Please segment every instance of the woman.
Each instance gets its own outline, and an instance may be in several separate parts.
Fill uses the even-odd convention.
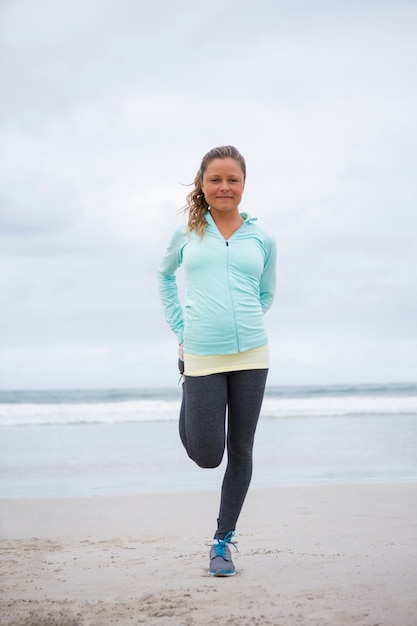
[[[222,485],[219,515],[210,556],[209,573],[215,576],[232,576],[235,571],[229,548],[251,479],[253,442],[264,393],[269,364],[267,337],[262,315],[271,307],[274,294],[276,249],[274,240],[255,224],[255,219],[238,210],[245,186],[246,168],[244,158],[232,145],[213,149],[205,155],[194,181],[194,188],[187,196],[188,225],[177,229],[158,269],[159,287],[167,321],[178,338],[180,359],[184,362],[183,394],[179,427],[181,440],[190,458],[201,467],[213,468],[221,464],[226,444],[228,461]],[[185,316],[178,295],[175,274],[181,263],[185,269],[186,289]],[[225,432],[227,406],[227,435]]]

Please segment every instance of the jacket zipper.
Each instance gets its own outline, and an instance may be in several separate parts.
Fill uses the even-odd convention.
[[[230,282],[229,265],[229,241],[227,240],[225,241],[227,250],[226,252],[227,256],[227,261],[226,265],[227,269],[227,277],[230,297],[232,309],[234,323],[235,331],[235,336],[237,348],[238,352],[240,352],[239,337],[237,326],[235,310]]]

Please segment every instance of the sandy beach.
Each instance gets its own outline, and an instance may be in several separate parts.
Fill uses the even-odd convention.
[[[235,554],[236,576],[225,579],[212,578],[207,572],[207,558],[219,496],[215,492],[199,493],[63,499],[1,500],[1,624],[5,626],[106,626],[111,624],[182,625],[186,626],[219,624],[288,626],[303,625],[417,626],[417,484],[392,484],[388,485],[332,486],[254,490],[249,493],[236,535],[239,551]]]

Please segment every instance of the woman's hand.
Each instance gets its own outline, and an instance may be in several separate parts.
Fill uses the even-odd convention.
[[[183,375],[184,371],[184,355],[183,344],[179,344],[178,351],[178,368],[181,375]]]

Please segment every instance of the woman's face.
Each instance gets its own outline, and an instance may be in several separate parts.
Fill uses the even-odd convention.
[[[232,158],[226,158],[222,159],[214,159],[210,161],[204,173],[202,183],[202,189],[208,204],[212,210],[222,212],[232,212],[237,211],[242,197],[245,182],[243,173],[239,162]]]

